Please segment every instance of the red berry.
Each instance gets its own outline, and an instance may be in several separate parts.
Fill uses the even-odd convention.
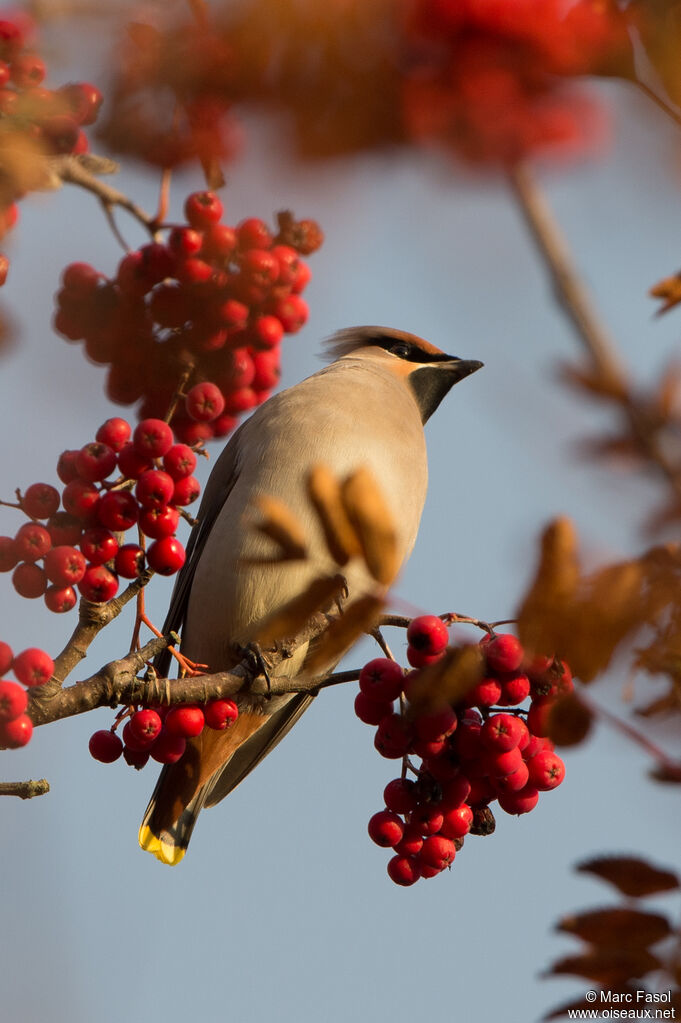
[[[98,429],[96,435],[96,440],[101,443],[106,445],[118,454],[129,440],[132,432],[131,428],[127,421],[119,417],[113,417],[106,420]]]
[[[12,580],[13,585],[17,593],[21,596],[28,599],[34,599],[43,595],[47,587],[47,578],[45,572],[34,563],[21,562],[15,569],[13,573]]]
[[[0,722],[12,720],[25,713],[28,705],[28,696],[26,690],[16,683],[10,680],[0,680]]]
[[[90,564],[95,565],[103,564],[113,559],[118,551],[118,543],[112,532],[99,526],[84,531],[80,541],[80,547],[83,554]],[[79,580],[69,580],[69,582],[76,582]]]
[[[504,704],[512,706],[522,703],[530,694],[530,682],[528,677],[523,674],[515,675],[502,681],[502,696]]]
[[[89,744],[89,751],[92,757],[96,760],[103,763],[111,763],[116,761],[120,757],[123,750],[123,744],[118,735],[110,730],[98,730],[90,737]]]
[[[153,462],[152,458],[139,454],[132,441],[124,444],[118,455],[118,464],[120,471],[125,478],[130,479],[137,479],[146,471],[150,470],[153,466]]]
[[[5,572],[10,571],[16,566],[20,559],[16,547],[14,538],[3,536],[0,537],[0,572]]]
[[[217,195],[210,191],[202,191],[190,194],[185,201],[184,210],[185,216],[191,227],[199,231],[219,222],[223,214],[223,205]]]
[[[263,315],[256,318],[250,328],[250,339],[255,348],[267,350],[276,348],[282,340],[284,332],[283,327],[280,320],[274,316],[270,315]]]
[[[4,675],[10,668],[13,660],[13,653],[11,647],[5,641],[0,641],[0,675]]]
[[[123,751],[123,758],[128,765],[133,767],[137,770],[141,770],[147,763],[150,757],[150,753],[147,751],[140,751],[132,750],[129,746],[124,746]]]
[[[23,561],[33,562],[45,556],[52,546],[50,534],[44,527],[30,521],[21,526],[15,537],[16,552]]]
[[[179,521],[179,513],[177,509],[169,506],[151,508],[144,508],[140,514],[139,526],[144,534],[151,539],[159,539],[175,534]]]
[[[309,308],[306,302],[297,295],[291,294],[274,302],[268,311],[274,315],[281,321],[285,333],[295,333],[303,327],[309,316]]]
[[[394,848],[396,853],[401,856],[414,856],[419,852],[423,845],[424,839],[418,828],[410,824],[404,825],[403,837]]]
[[[499,775],[495,776],[492,780],[497,792],[503,793],[520,791],[527,785],[529,778],[529,773],[527,764],[522,760],[517,769],[507,774]]]
[[[445,779],[441,784],[442,797],[439,805],[444,809],[449,808],[458,808],[466,801],[470,792],[470,780],[464,775],[461,773],[450,779]]]
[[[266,249],[272,245],[272,237],[266,224],[261,220],[257,218],[247,218],[240,223],[236,229],[236,233],[239,249],[244,250],[253,248]]]
[[[413,618],[407,630],[407,641],[411,646],[427,655],[439,654],[447,647],[449,636],[447,628],[441,619],[432,615],[423,615]]]
[[[377,725],[387,716],[393,712],[393,703],[386,701],[374,701],[364,693],[359,692],[356,697],[354,703],[355,714],[363,723],[371,725]]]
[[[79,299],[83,298],[87,299],[97,287],[101,276],[90,264],[83,262],[76,262],[66,266],[62,274],[62,284],[65,291],[78,296]]]
[[[160,763],[175,763],[180,760],[184,753],[186,748],[186,739],[180,736],[172,735],[164,728],[154,743],[151,749],[151,755],[153,759]]]
[[[162,575],[171,575],[177,572],[183,565],[186,559],[186,553],[181,543],[175,537],[165,537],[152,543],[147,552],[147,558],[149,566],[152,570]]]
[[[417,736],[427,742],[433,742],[443,740],[455,732],[458,722],[456,713],[448,706],[439,710],[417,716],[414,720],[414,725]]]
[[[508,751],[489,755],[487,761],[490,775],[494,777],[498,777],[509,774],[517,770],[523,762],[523,758],[520,750],[517,746]]]
[[[169,710],[165,718],[165,727],[170,734],[187,738],[192,738],[200,734],[204,727],[205,719],[203,711],[198,705],[176,705]]]
[[[116,573],[126,579],[135,579],[140,577],[145,568],[145,552],[138,544],[127,544],[120,547],[115,557],[114,564]]]
[[[10,67],[12,81],[22,89],[29,89],[40,84],[46,76],[46,67],[44,62],[38,55],[30,53],[24,53],[13,58]]]
[[[278,350],[254,352],[252,361],[254,370],[252,385],[256,392],[272,390],[279,382],[281,376],[280,359],[280,354]]]
[[[44,602],[48,609],[54,613],[65,613],[71,610],[77,602],[77,597],[74,589],[70,586],[61,587],[54,585],[47,587],[44,596]]]
[[[65,545],[52,548],[45,556],[44,563],[45,572],[50,582],[59,587],[76,585],[82,578],[86,569],[86,560],[83,554],[73,547]]]
[[[407,813],[415,809],[418,803],[418,790],[415,782],[409,779],[398,778],[388,783],[384,790],[384,800],[387,808],[396,813]]]
[[[233,700],[225,699],[215,699],[207,703],[203,708],[205,720],[205,724],[212,729],[221,730],[225,730],[232,725],[238,716],[238,709],[237,705]]]
[[[136,711],[128,722],[131,733],[140,741],[148,745],[152,743],[160,733],[162,725],[162,720],[158,713],[152,709],[147,708]]]
[[[89,567],[78,585],[78,589],[84,598],[95,603],[103,603],[114,597],[118,589],[118,581],[115,575],[103,565]]]
[[[373,815],[368,822],[368,832],[371,839],[378,845],[382,847],[393,847],[401,841],[404,831],[403,821],[397,814],[389,810],[383,810]]]
[[[391,879],[397,884],[404,886],[410,886],[416,882],[420,876],[419,866],[416,858],[398,855],[391,858],[387,866],[387,871]]]
[[[483,748],[481,740],[481,726],[479,722],[462,719],[455,733],[453,740],[453,744],[456,751],[462,759],[473,759],[479,756]]]
[[[64,484],[68,484],[77,479],[78,475],[76,467],[76,458],[78,454],[78,450],[65,450],[59,457],[57,465],[57,474],[59,478]]]
[[[99,109],[103,101],[103,96],[99,89],[91,83],[80,82],[78,83],[70,83],[57,90],[57,95],[62,96],[66,99],[74,117],[80,125],[90,125],[96,120]]]
[[[501,752],[509,750],[518,745],[523,733],[523,723],[515,716],[508,714],[497,714],[489,717],[482,727],[480,733],[480,737],[486,748],[492,751]]]
[[[518,815],[529,812],[536,806],[539,798],[537,789],[530,784],[528,784],[518,791],[505,792],[499,794],[498,799],[499,804],[506,813]]]
[[[549,720],[552,708],[555,704],[555,700],[546,697],[533,700],[528,713],[527,720],[527,725],[529,730],[532,735],[540,737],[546,737],[549,733]]]
[[[124,532],[130,528],[138,521],[138,506],[133,495],[126,491],[110,491],[101,498],[98,508],[98,516],[102,525],[113,532]]]
[[[13,659],[12,670],[16,678],[23,684],[30,687],[44,684],[50,679],[54,671],[54,663],[46,652],[38,648],[27,648]]]
[[[428,654],[411,646],[407,646],[407,660],[412,667],[417,669],[426,667],[437,662],[442,659],[443,653],[433,654]]]
[[[60,496],[56,488],[44,483],[36,483],[29,486],[23,494],[21,501],[22,509],[30,518],[47,519],[58,511],[60,500]]]
[[[194,257],[201,251],[204,241],[202,234],[198,231],[191,228],[173,228],[168,239],[168,246],[171,252],[181,259],[188,259]]]
[[[451,865],[456,855],[456,847],[451,839],[438,835],[434,835],[425,839],[423,846],[418,855],[419,862],[440,870],[440,871]]]
[[[108,445],[98,442],[93,442],[82,447],[76,457],[76,467],[80,478],[93,482],[103,480],[111,474],[116,466],[116,453]]]
[[[469,832],[473,821],[473,811],[469,805],[465,804],[459,806],[445,811],[443,815],[443,823],[439,833],[449,839],[462,838]]]
[[[58,511],[48,520],[47,528],[51,538],[53,546],[74,546],[80,543],[82,535],[82,522],[75,517],[64,511]]]
[[[176,481],[192,475],[197,463],[197,458],[193,450],[187,444],[174,444],[163,457],[163,463],[165,471]]]
[[[535,756],[537,753],[545,751],[554,751],[554,743],[547,737],[540,737],[531,733],[526,747],[522,751],[524,759],[528,760]]]
[[[229,329],[233,330],[245,328],[249,315],[249,307],[245,304],[233,298],[229,298],[222,301],[215,311],[215,314],[219,322]]]
[[[146,471],[139,478],[135,490],[135,495],[140,505],[144,508],[161,508],[168,504],[173,495],[175,485],[171,475],[161,470],[152,469]]]
[[[65,510],[79,520],[86,520],[92,515],[100,499],[99,491],[93,483],[78,479],[74,479],[65,486],[62,495],[62,502]]]
[[[149,750],[155,740],[142,737],[138,737],[135,733],[131,731],[130,720],[128,720],[125,725],[122,732],[122,739],[125,747],[137,752],[145,752]]]
[[[136,428],[133,435],[133,444],[136,452],[141,456],[147,458],[152,458],[162,457],[172,447],[174,440],[172,430],[168,424],[162,420],[149,418],[142,421]]]
[[[191,388],[186,397],[185,404],[187,414],[193,419],[200,422],[211,422],[221,415],[225,406],[225,400],[219,387],[207,381],[198,384]]]
[[[393,660],[386,658],[376,658],[366,664],[362,669],[359,676],[359,683],[360,691],[366,694],[371,699],[375,701],[393,701],[400,695],[404,681],[404,673],[401,667]]]
[[[218,223],[214,223],[206,227],[203,237],[203,253],[206,258],[219,261],[223,261],[235,251],[237,244],[237,237],[234,228]]]
[[[10,748],[19,748],[25,746],[30,740],[33,730],[33,722],[27,714],[22,714],[11,720],[0,723],[0,746],[4,746]]]
[[[171,503],[174,506],[184,507],[196,501],[200,495],[201,489],[199,482],[194,476],[185,476],[175,482]]]
[[[490,707],[496,705],[501,698],[502,690],[501,684],[496,678],[491,677],[484,678],[473,687],[467,695],[466,702],[481,707]]]
[[[471,807],[476,808],[488,805],[496,796],[496,791],[487,778],[482,777],[480,778],[471,778],[471,788],[467,802]]]
[[[410,723],[399,714],[391,714],[381,720],[377,729],[374,741],[375,747],[381,755],[389,759],[399,759],[408,752],[413,736],[413,731]]]
[[[555,753],[548,751],[538,753],[527,761],[529,772],[529,781],[531,785],[540,791],[547,791],[556,787],[563,781],[565,774],[565,767],[561,758]]]
[[[492,672],[514,672],[519,668],[524,658],[524,650],[519,640],[511,634],[497,634],[483,645],[487,663]]]
[[[415,827],[419,829],[421,834],[425,836],[436,834],[441,829],[444,819],[443,813],[436,807],[431,806],[427,804],[420,805],[408,815],[408,822]]]
[[[276,280],[278,285],[291,285],[296,280],[298,273],[300,258],[296,250],[289,246],[280,244],[272,247],[269,254],[276,259],[278,266],[278,272]]]

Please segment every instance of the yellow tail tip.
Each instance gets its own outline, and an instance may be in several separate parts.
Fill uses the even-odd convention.
[[[184,857],[186,850],[178,846],[165,842],[153,833],[149,827],[143,824],[140,828],[138,839],[140,847],[153,855],[161,862],[173,866],[177,865]]]

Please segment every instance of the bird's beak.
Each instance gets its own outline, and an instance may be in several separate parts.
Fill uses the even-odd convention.
[[[427,421],[454,384],[482,368],[483,363],[477,360],[466,360],[448,356],[439,360],[417,368],[410,375],[408,380],[420,409],[423,423]]]

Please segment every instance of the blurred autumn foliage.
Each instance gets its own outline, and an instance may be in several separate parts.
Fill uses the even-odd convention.
[[[557,922],[556,930],[572,936],[583,943],[580,952],[556,960],[546,972],[546,976],[572,975],[583,979],[589,986],[598,985],[594,998],[583,997],[560,1006],[545,1015],[544,1020],[558,1019],[580,1010],[590,1011],[606,1002],[642,1012],[644,1007],[659,1002],[661,1008],[678,1013],[681,1008],[681,972],[679,966],[679,925],[667,915],[642,908],[639,902],[630,901],[662,893],[678,893],[679,879],[675,873],[652,865],[642,859],[615,856],[598,858],[580,863],[577,870],[597,877],[611,884],[626,900],[619,904],[571,914]]]
[[[236,4],[195,2],[133,18],[115,43],[106,106],[96,125],[96,141],[115,154],[135,158],[165,172],[193,160],[201,161],[209,188],[222,184],[224,165],[236,156],[244,140],[239,111],[258,107],[280,117],[296,155],[308,159],[411,146],[434,146],[469,168],[493,170],[512,183],[558,296],[582,346],[581,359],[563,368],[562,383],[612,411],[612,432],[585,441],[583,453],[605,461],[617,457],[660,482],[660,502],[646,525],[649,533],[678,528],[681,517],[681,370],[671,365],[654,386],[642,391],[598,319],[528,168],[535,157],[577,157],[608,140],[607,116],[589,86],[590,77],[609,77],[641,92],[681,123],[681,2],[677,0],[335,0],[257,0]],[[547,729],[555,742],[574,746],[587,736],[595,710],[585,690],[615,663],[664,679],[666,691],[635,712],[649,720],[681,711],[681,548],[678,543],[646,545],[639,555],[599,566],[585,564],[574,523],[559,516],[543,531],[534,579],[518,603],[518,633],[525,648],[567,661],[582,686],[553,706]],[[667,917],[627,905],[567,917],[558,927],[582,941],[584,950],[553,965],[551,974],[570,973],[626,994],[634,980],[665,969],[678,1006],[679,971],[654,950],[676,932]],[[74,134],[70,150],[45,131],[45,88],[0,85],[0,212],[6,213],[27,191],[50,186],[57,156],[83,157],[88,144]],[[464,647],[423,672],[423,703],[458,700],[480,678],[480,653]],[[631,899],[679,888],[676,876],[632,859],[615,858],[582,864]],[[329,481],[318,478],[310,493],[342,567],[344,536],[360,532],[348,498],[339,524],[339,500],[328,498]],[[302,597],[290,620],[268,624],[276,633],[302,621],[342,589],[334,575]],[[681,302],[681,272],[671,272],[651,289],[665,313]],[[638,736],[655,759],[657,779],[681,782],[681,769],[649,737]],[[346,619],[341,644],[375,620],[381,604],[359,608],[357,621]],[[273,535],[282,536],[281,509],[262,509]],[[124,200],[89,180],[107,210]],[[143,221],[154,239],[164,219],[163,190],[158,214]],[[392,581],[389,559],[381,547],[382,583]],[[280,226],[276,241],[307,250]],[[17,44],[0,30],[0,47],[6,57]],[[373,526],[372,543],[389,545]],[[52,101],[48,116],[64,118]],[[362,540],[363,554],[369,564],[373,553]],[[635,739],[635,727],[623,727]]]

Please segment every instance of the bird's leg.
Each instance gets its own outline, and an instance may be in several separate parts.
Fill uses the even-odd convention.
[[[252,642],[243,647],[239,646],[237,648],[239,656],[248,663],[248,665],[253,674],[254,678],[260,675],[264,677],[267,684],[267,699],[271,698],[272,680],[271,682],[270,669],[271,665],[267,663],[266,654],[256,642]]]
[[[168,646],[168,651],[177,661],[183,673],[192,677],[203,674],[209,665],[200,663],[194,662],[182,654],[173,646]],[[138,610],[139,621],[147,626],[153,634],[162,639],[163,634],[156,628],[146,615],[145,611],[139,612]]]

